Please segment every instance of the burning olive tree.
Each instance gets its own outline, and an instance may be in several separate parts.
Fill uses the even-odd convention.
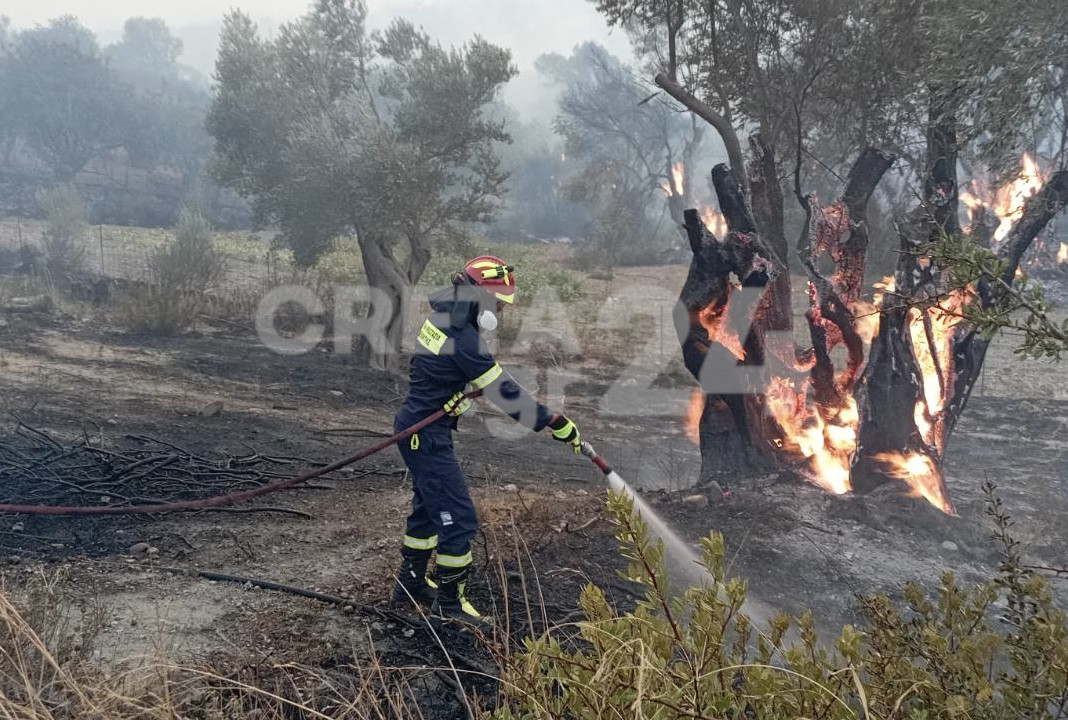
[[[717,130],[730,161],[713,169],[712,178],[727,231],[711,233],[695,209],[687,212],[684,225],[694,254],[676,321],[687,369],[699,380],[706,398],[700,420],[703,480],[753,464],[785,464],[833,493],[869,488],[892,477],[904,480],[939,508],[952,512],[940,470],[949,436],[965,408],[991,340],[982,313],[1005,311],[1023,296],[1016,277],[1022,256],[1068,199],[1068,171],[1054,172],[1037,192],[1006,216],[1001,238],[991,247],[992,228],[980,221],[961,228],[958,170],[963,157],[1005,176],[1022,149],[1038,150],[1056,164],[1064,157],[1065,139],[1040,145],[1028,128],[1065,123],[1064,64],[1056,55],[1068,37],[1068,11],[1035,1],[1008,6],[985,0],[942,0],[936,3],[750,0],[672,1],[597,0],[600,11],[646,40],[657,86]],[[897,271],[870,297],[865,289],[869,204],[880,183],[910,183],[918,202],[896,225]],[[791,309],[791,254],[804,270],[808,301],[803,342],[797,341]],[[841,180],[834,201],[822,204],[804,185],[821,181],[815,159]],[[971,258],[982,269],[963,280],[960,266]],[[736,127],[755,128],[745,152]],[[799,228],[792,249],[787,238],[789,225]]]

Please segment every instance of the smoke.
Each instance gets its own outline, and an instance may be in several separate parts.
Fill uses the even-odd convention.
[[[520,75],[507,86],[502,99],[526,119],[548,122],[555,113],[557,91],[549,87],[534,71],[534,59],[543,53],[554,52],[569,55],[574,47],[586,41],[598,42],[626,61],[631,57],[631,46],[623,30],[609,28],[592,3],[573,0],[543,0],[537,3],[517,3],[512,0],[368,0],[369,20],[374,28],[383,28],[398,16],[414,22],[445,45],[460,45],[476,34],[511,50]],[[119,39],[125,18],[145,15],[164,19],[184,45],[180,61],[208,79],[213,71],[222,17],[228,6],[205,0],[161,0],[147,7],[132,0],[112,0],[94,5],[70,0],[8,0],[3,12],[11,17],[14,27],[29,27],[63,14],[71,14],[96,33],[103,45]],[[231,5],[249,12],[265,33],[273,33],[283,23],[307,11],[308,0],[238,0]]]

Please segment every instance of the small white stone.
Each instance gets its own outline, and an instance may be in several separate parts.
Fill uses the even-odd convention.
[[[518,492],[518,488],[516,484],[512,483],[504,485],[503,490],[507,492]]]
[[[697,507],[705,507],[709,504],[709,500],[707,496],[702,494],[696,494],[683,498],[683,503]]]
[[[942,543],[943,550],[952,551],[958,551],[959,549],[958,545],[952,541],[947,540]]]

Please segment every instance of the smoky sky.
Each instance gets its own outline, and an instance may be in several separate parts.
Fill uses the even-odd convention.
[[[446,45],[461,44],[476,34],[511,50],[521,74],[506,90],[504,99],[522,114],[551,115],[552,108],[545,105],[546,88],[533,73],[534,58],[548,51],[569,54],[576,45],[586,41],[599,42],[621,57],[630,57],[630,46],[623,31],[609,28],[589,0],[539,0],[533,3],[522,0],[368,0],[369,22],[374,27],[385,27],[395,16],[410,19]],[[64,14],[73,15],[97,34],[103,44],[120,38],[123,21],[132,16],[161,17],[185,43],[181,61],[210,77],[222,17],[229,8],[239,8],[251,15],[265,32],[272,33],[280,24],[307,11],[308,0],[234,0],[224,3],[210,0],[7,0],[0,5],[0,15],[7,15],[16,29],[40,24]]]

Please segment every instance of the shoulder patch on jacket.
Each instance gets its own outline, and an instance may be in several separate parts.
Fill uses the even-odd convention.
[[[428,320],[426,320],[420,330],[417,338],[419,343],[428,350],[435,355],[440,355],[442,349],[448,337],[444,332],[435,326]]]

